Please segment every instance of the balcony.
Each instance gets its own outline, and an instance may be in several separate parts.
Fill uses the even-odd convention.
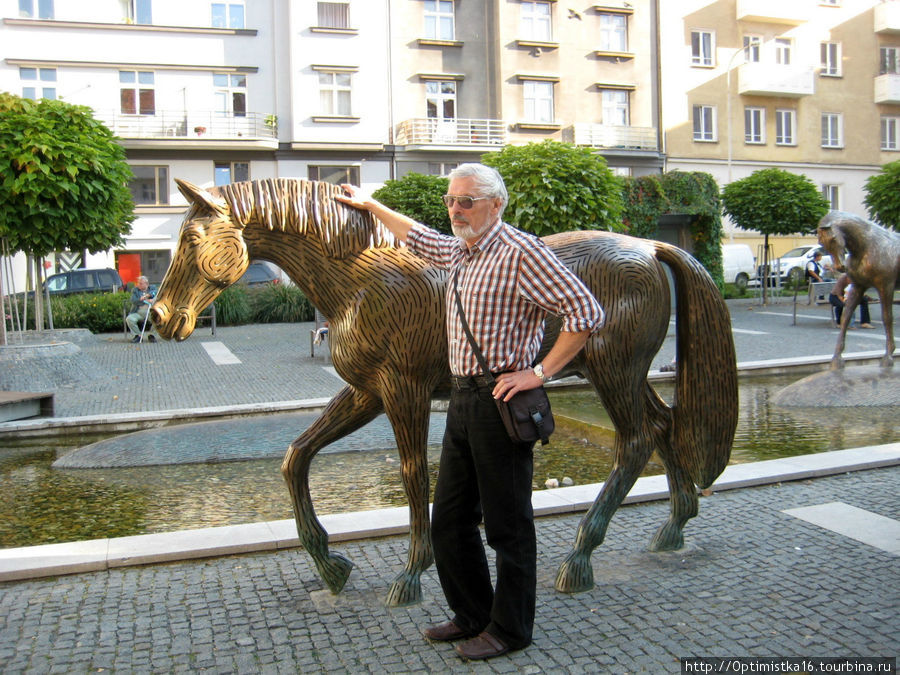
[[[809,20],[814,8],[814,0],[737,0],[737,20],[746,21],[792,25],[799,25]]]
[[[738,93],[744,95],[784,97],[788,98],[798,98],[815,94],[815,70],[810,67],[785,66],[754,62],[741,65],[738,71]]]
[[[657,129],[652,127],[621,126],[587,123],[575,123],[567,134],[576,145],[609,150],[648,151],[658,152]]]
[[[464,146],[470,146],[474,149],[482,150],[487,146],[499,149],[506,144],[506,124],[501,120],[469,119],[442,120],[427,118],[404,120],[398,127],[396,137],[396,145],[411,146],[428,146],[433,149],[451,148],[457,150]]]
[[[874,102],[884,104],[900,104],[900,74],[884,74],[877,76],[874,80]]]
[[[874,32],[887,34],[894,33],[900,33],[900,2],[892,1],[875,4],[874,11]]]
[[[242,116],[234,116],[226,113],[205,111],[158,111],[153,115],[128,115],[117,112],[97,111],[94,115],[123,140],[126,147],[143,147],[176,144],[180,147],[218,147],[223,148],[236,147],[272,149],[277,148],[277,121],[274,115],[249,112]]]

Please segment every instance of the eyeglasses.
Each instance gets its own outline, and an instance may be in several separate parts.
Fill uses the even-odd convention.
[[[451,208],[454,203],[458,203],[461,208],[465,210],[471,209],[473,206],[475,201],[490,199],[492,197],[477,197],[450,195],[443,195],[442,199],[447,208]]]

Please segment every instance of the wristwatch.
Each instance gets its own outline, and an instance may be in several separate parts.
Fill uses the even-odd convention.
[[[547,383],[551,377],[545,376],[542,364],[537,364],[533,369],[534,374],[540,379],[542,383]]]

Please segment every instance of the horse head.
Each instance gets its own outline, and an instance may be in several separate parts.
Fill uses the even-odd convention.
[[[833,211],[822,218],[819,223],[817,230],[818,241],[831,256],[835,272],[845,272],[847,264],[847,253],[846,240],[842,229],[839,225],[841,220],[850,214]]]
[[[151,313],[153,322],[162,338],[181,341],[190,336],[195,327],[198,314],[216,299],[222,290],[237,281],[248,268],[249,258],[242,228],[232,221],[230,208],[225,200],[186,181],[176,179],[177,186],[191,205],[182,226],[175,255],[159,289]]]

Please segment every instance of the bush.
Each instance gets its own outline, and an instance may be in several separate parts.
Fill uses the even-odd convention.
[[[313,306],[298,287],[285,284],[268,284],[260,288],[250,289],[250,297],[253,310],[253,321],[260,323],[275,323],[313,321],[315,311]]]
[[[216,311],[217,325],[243,325],[251,322],[253,318],[253,312],[248,295],[247,287],[239,285],[233,285],[223,290],[214,302]]]
[[[384,186],[373,192],[373,197],[392,209],[404,214],[423,224],[446,234],[452,233],[448,212],[441,199],[448,189],[449,179],[444,177],[430,176],[411,172],[399,179],[385,181]]]

